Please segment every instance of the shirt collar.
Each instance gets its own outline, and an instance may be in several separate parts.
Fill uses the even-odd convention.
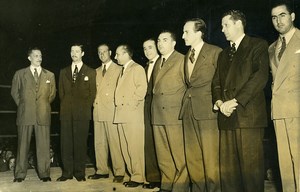
[[[174,51],[173,49],[173,51],[168,54],[167,54],[161,57],[166,59],[164,60],[166,61]]]
[[[106,66],[106,70],[109,68],[112,63],[112,60],[111,60],[105,64],[102,63],[102,67],[103,69],[104,65]]]
[[[133,61],[132,58],[131,60],[127,62],[127,63],[123,65],[124,69],[126,69],[130,62],[131,63]]]
[[[202,48],[204,44],[204,41],[202,41],[198,43],[195,47],[191,47],[191,51],[193,48],[195,51],[195,57],[193,58],[197,58],[198,55]]]
[[[291,30],[284,35],[280,35],[280,38],[285,37],[286,43],[287,44],[288,44],[294,34],[296,30],[296,29],[294,26]]]
[[[149,63],[152,62],[152,64],[155,64],[156,61],[159,57],[159,55],[158,55],[151,60],[149,60]]]
[[[239,46],[245,35],[244,32],[235,42],[230,42],[231,47],[233,43],[235,43],[235,46],[236,50],[237,50]]]
[[[32,65],[30,65],[30,69],[32,73],[34,73],[34,69],[37,69],[38,74],[40,74],[42,69],[41,66],[35,67]]]

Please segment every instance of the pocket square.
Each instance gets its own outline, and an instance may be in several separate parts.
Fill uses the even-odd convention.
[[[84,81],[88,81],[89,79],[88,75],[87,77],[86,75],[84,78]]]
[[[295,54],[296,54],[300,53],[300,49],[296,51]]]
[[[50,82],[50,80],[46,80],[46,83],[49,84]]]

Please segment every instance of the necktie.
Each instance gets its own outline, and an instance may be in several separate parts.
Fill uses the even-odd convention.
[[[77,77],[78,71],[77,65],[75,65],[75,68],[73,74],[73,83],[75,83]]]
[[[285,37],[282,37],[281,40],[282,44],[280,50],[278,54],[278,58],[279,62],[282,56],[284,51],[285,51],[286,47],[286,42]]]
[[[234,54],[236,53],[235,43],[233,43],[230,49],[229,55],[229,59],[231,63],[232,62]]]
[[[102,74],[103,78],[106,72],[106,65],[104,65],[103,67]]]
[[[34,68],[34,79],[37,84],[38,81],[38,73],[36,68]]]
[[[195,58],[194,59],[195,54],[195,50],[194,47],[191,51],[189,58],[192,64],[193,62],[194,64]]]
[[[121,77],[122,77],[124,73],[125,67],[123,65],[121,73]]]
[[[164,58],[162,59],[161,68],[162,68],[164,64],[166,59]]]

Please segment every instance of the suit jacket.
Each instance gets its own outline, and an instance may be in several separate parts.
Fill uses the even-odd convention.
[[[272,110],[271,114],[273,119],[290,118],[300,117],[300,30],[296,29],[295,33],[290,40],[281,58],[280,62],[276,59],[275,50],[277,41],[270,45],[269,49],[270,63],[271,68],[273,77],[272,92],[272,103],[271,101]]]
[[[132,61],[128,65],[123,74],[123,76],[119,76],[115,93],[115,110],[114,123],[120,123],[137,122],[144,123],[144,98],[146,93],[147,87],[147,81],[145,72],[142,66]]]
[[[183,113],[187,110],[186,105],[189,103],[188,100],[191,100],[193,114],[195,119],[199,120],[208,119],[216,119],[217,117],[216,113],[213,112],[212,98],[211,89],[211,83],[217,66],[217,62],[218,56],[222,49],[216,46],[205,43],[200,51],[195,63],[193,64],[195,65],[190,78],[188,72],[188,63],[190,51],[186,54],[185,59],[185,80],[187,87],[187,89],[183,98],[183,103],[180,116],[182,120]]]
[[[182,122],[179,118],[179,114],[181,107],[183,95],[184,95],[186,88],[184,76],[184,56],[180,53],[175,50],[165,62],[163,67],[160,69],[161,58],[157,60],[158,64],[155,67],[153,71],[153,89],[152,112],[152,123],[159,125],[175,125],[182,124]]]
[[[110,67],[108,68],[104,77],[102,75],[102,67],[97,68],[96,71],[96,81],[97,91],[95,100],[93,106],[94,106],[93,117],[94,121],[113,121],[115,108],[114,99],[114,95],[117,83],[118,78],[122,69],[122,67],[114,63],[111,63]]]
[[[95,70],[91,68],[84,64],[83,65],[79,72],[78,71],[78,76],[75,83],[73,83],[72,76],[71,66],[66,67],[60,71],[59,84],[60,109],[60,120],[90,120],[91,118],[92,105],[94,101],[96,92],[96,74]]]
[[[153,71],[152,71],[149,81],[147,85],[147,90],[145,98],[145,115],[146,113],[148,114],[150,113],[151,115],[151,110],[152,96],[153,92],[152,94],[153,86]],[[159,65],[158,60],[160,59],[158,58],[153,65],[155,66]],[[147,75],[148,67],[149,65],[147,64],[145,68],[145,72]],[[154,71],[154,68],[153,69]]]
[[[18,107],[17,112],[17,119],[16,123],[21,126],[28,125],[34,125],[36,124],[46,126],[50,126],[51,120],[51,107],[50,103],[55,99],[56,93],[55,77],[53,73],[47,70],[42,68],[41,73],[39,77],[37,88],[36,87],[36,83],[33,76],[29,66],[16,72],[13,78],[11,92],[11,94],[15,102]]]
[[[268,49],[268,45],[266,41],[256,38],[250,37],[246,35],[241,42],[235,54],[231,63],[229,61],[230,46],[222,51],[219,56],[217,69],[212,82],[212,88],[213,104],[218,100],[227,101],[235,98],[239,104],[234,112],[228,117],[225,116],[219,111],[218,120],[220,129],[233,129],[237,127],[241,128],[244,127],[263,127],[267,126],[267,121],[266,106],[264,92],[264,88],[268,79],[269,68]]]

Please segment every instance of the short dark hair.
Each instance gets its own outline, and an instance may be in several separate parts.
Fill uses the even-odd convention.
[[[128,53],[128,54],[132,59],[133,55],[133,49],[127,44],[123,44],[119,45],[120,48],[121,46],[123,50],[127,53]]]
[[[176,40],[176,34],[170,30],[162,30],[160,34],[165,33],[169,33],[171,37],[175,42]]]
[[[71,46],[71,47],[76,46],[80,47],[82,52],[86,51],[84,49],[84,45],[80,43],[73,43]]]
[[[143,42],[143,43],[147,41],[152,41],[156,42],[156,39],[152,37],[148,37],[150,38],[146,38]]]
[[[31,47],[27,50],[29,51],[27,53],[29,57],[31,53],[35,50],[37,50],[41,51],[41,49],[37,47]]]
[[[244,13],[242,11],[238,10],[230,10],[224,13],[222,18],[224,18],[224,17],[229,15],[233,21],[237,21],[239,20],[241,21],[244,28],[246,27],[246,17]]]
[[[104,46],[108,47],[108,51],[111,51],[110,45],[106,43],[102,43],[100,44],[99,44],[97,48],[101,47],[99,46]]]
[[[278,0],[271,4],[271,8],[270,10],[271,12],[273,8],[280,6],[286,6],[287,11],[291,14],[292,13],[294,12],[294,9],[290,1],[284,0]]]
[[[195,32],[200,31],[202,32],[202,38],[204,38],[207,29],[206,24],[207,23],[203,22],[205,21],[199,18],[194,18],[186,20],[185,24],[186,23],[189,22],[193,22],[194,24],[194,30]]]

